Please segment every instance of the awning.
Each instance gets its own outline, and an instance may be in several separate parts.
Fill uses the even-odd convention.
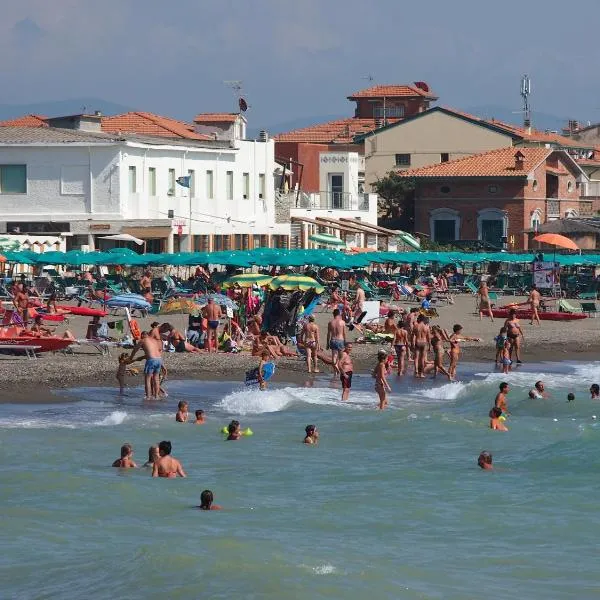
[[[172,227],[167,227],[156,226],[154,227],[123,227],[121,232],[126,233],[138,238],[143,239],[168,238],[172,232]]]

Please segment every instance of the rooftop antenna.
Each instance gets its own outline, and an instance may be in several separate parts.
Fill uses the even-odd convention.
[[[526,128],[531,128],[531,111],[529,101],[529,96],[531,92],[531,83],[528,75],[524,74],[521,80],[520,94],[523,100],[524,126]]]
[[[368,74],[363,76],[362,75],[361,79],[368,80],[369,82],[373,82],[375,78],[374,77],[372,74]]]
[[[244,112],[247,110],[248,106],[245,100],[242,95],[241,91],[243,87],[243,80],[226,80],[222,82],[233,91],[235,97],[236,107],[236,112],[239,111]]]

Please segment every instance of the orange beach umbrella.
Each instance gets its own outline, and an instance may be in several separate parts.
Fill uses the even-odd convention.
[[[536,241],[544,243],[551,245],[573,250],[579,250],[579,248],[575,242],[569,238],[565,236],[559,234],[551,233],[545,233],[532,238]]]

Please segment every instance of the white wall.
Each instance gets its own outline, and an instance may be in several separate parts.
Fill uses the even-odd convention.
[[[118,146],[95,146],[41,147],[12,146],[0,148],[0,164],[25,164],[27,168],[27,194],[0,194],[0,219],[9,221],[46,220],[69,220],[86,219],[93,215],[102,218],[118,218],[120,213],[119,200]],[[90,180],[93,182],[90,195]]]

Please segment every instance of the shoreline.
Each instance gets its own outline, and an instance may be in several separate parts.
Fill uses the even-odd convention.
[[[0,404],[12,403],[33,404],[72,402],[79,400],[69,395],[61,394],[61,390],[83,387],[99,387],[116,388],[116,357],[81,352],[73,355],[44,355],[36,360],[27,360],[20,357],[0,357]],[[245,370],[256,366],[258,359],[247,353],[234,354],[222,353],[200,354],[179,354],[171,353],[165,355],[165,364],[168,370],[168,380],[223,381],[237,381],[243,383]],[[598,354],[591,343],[572,342],[543,346],[536,345],[530,350],[525,346],[523,355],[524,363],[560,362],[564,360],[591,362],[598,360]],[[304,383],[308,375],[305,361],[294,358],[283,358],[276,360],[277,372],[274,381],[294,384]],[[493,365],[495,349],[491,343],[478,344],[469,342],[462,349],[461,362]],[[376,344],[355,344],[353,351],[354,371],[362,373],[370,371],[376,363],[376,354],[380,347]],[[143,362],[139,362],[138,374],[127,378],[130,387],[143,386]],[[322,364],[322,373],[330,372],[330,368]]]

